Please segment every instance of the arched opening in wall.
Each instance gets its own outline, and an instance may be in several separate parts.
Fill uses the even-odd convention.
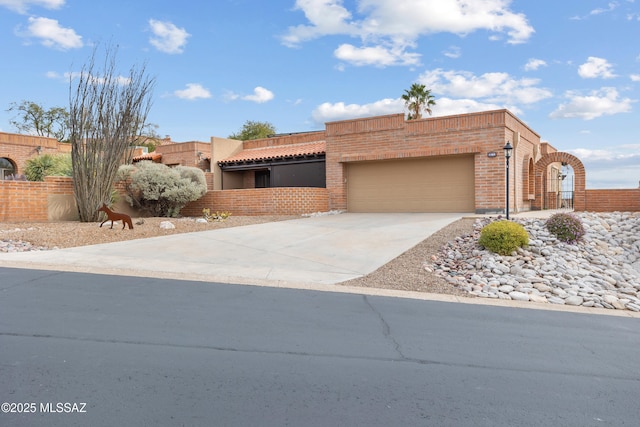
[[[551,164],[547,168],[546,179],[544,185],[544,192],[543,209],[564,209],[573,210],[575,198],[574,175],[574,171],[572,166],[565,162],[556,162]]]
[[[10,159],[6,158],[0,158],[0,180],[5,180],[13,178],[16,172],[16,167],[14,163]]]
[[[558,152],[545,155],[535,163],[535,199],[532,204],[532,208],[536,210],[543,209],[551,209],[556,206],[572,208],[577,211],[584,211],[586,208],[586,191],[585,187],[586,177],[584,166],[578,158],[571,154],[563,152]],[[561,175],[565,175],[564,179],[559,179],[557,174],[553,180],[552,167]],[[556,188],[558,193],[549,190]]]

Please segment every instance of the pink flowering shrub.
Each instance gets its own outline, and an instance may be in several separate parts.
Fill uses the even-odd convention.
[[[569,213],[558,213],[551,216],[545,223],[546,228],[560,241],[571,244],[575,243],[581,239],[585,234],[585,230],[580,219]]]

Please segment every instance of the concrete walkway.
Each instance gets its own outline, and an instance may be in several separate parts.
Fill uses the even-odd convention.
[[[0,254],[0,265],[85,272],[214,281],[223,283],[270,284],[300,283],[305,284],[333,284],[368,274],[414,246],[435,232],[465,215],[461,214],[440,213],[372,214],[346,213],[262,224],[182,234],[49,251]]]

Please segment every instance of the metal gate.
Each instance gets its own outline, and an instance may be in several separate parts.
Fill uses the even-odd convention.
[[[574,188],[573,175],[558,175],[558,178],[549,178],[544,182],[543,197],[543,209],[564,209],[573,210],[574,206]]]

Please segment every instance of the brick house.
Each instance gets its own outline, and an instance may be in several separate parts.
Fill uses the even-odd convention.
[[[192,141],[186,142],[175,142],[168,136],[161,140],[153,140],[157,144],[154,151],[149,153],[143,148],[136,148],[132,159],[133,163],[146,160],[164,164],[171,167],[179,165],[184,166],[196,167],[204,171],[207,182],[208,189],[213,189],[213,175],[211,172],[211,142]]]
[[[558,173],[562,164],[570,164],[576,172],[576,185],[584,185],[584,170],[579,159],[565,153],[563,159],[550,159],[558,151],[547,143],[541,142],[539,135],[506,109],[483,112],[406,121],[403,114],[398,114],[325,123],[325,131],[290,134],[236,144],[230,148],[229,141],[212,140],[214,174],[223,177],[215,189],[278,187],[291,186],[289,176],[277,183],[280,172],[287,163],[289,175],[297,175],[309,181],[308,174],[315,174],[324,180],[328,195],[328,208],[356,212],[459,212],[492,213],[504,212],[506,200],[506,172],[503,147],[509,140],[514,148],[510,164],[510,210],[520,211],[541,208],[534,201],[545,192],[557,192],[558,188],[547,188],[547,178]],[[537,182],[535,165],[543,158],[549,160]],[[218,144],[226,147],[222,156],[215,155]]]
[[[15,175],[22,175],[27,161],[41,154],[47,154],[70,153],[72,147],[68,144],[59,142],[54,138],[0,132],[0,180],[9,179]]]
[[[0,180],[6,179],[13,175],[22,175],[27,161],[41,154],[50,154],[71,153],[71,147],[69,143],[60,142],[53,138],[0,132]],[[210,159],[211,143],[194,141],[180,143],[172,141],[169,136],[161,140],[153,140],[157,144],[155,151],[147,154],[146,149],[138,147],[134,150],[133,161],[150,160],[163,163],[171,166],[180,165],[197,167],[206,172],[210,172]]]
[[[277,135],[259,140],[243,141],[214,137],[208,142],[175,143],[166,137],[153,153],[138,152],[133,161],[150,160],[172,165],[196,166],[205,171],[209,190],[203,198],[186,206],[183,215],[200,216],[203,208],[228,210],[237,215],[297,214],[328,210],[344,210],[354,212],[435,212],[504,213],[506,203],[506,172],[503,148],[508,141],[514,146],[509,175],[509,210],[513,212],[564,207],[565,199],[559,196],[559,180],[564,165],[573,168],[572,204],[575,210],[611,211],[616,210],[640,210],[640,189],[616,190],[585,190],[585,169],[579,159],[568,153],[559,152],[507,109],[406,121],[403,113],[325,123],[325,130]],[[0,180],[11,173],[21,174],[27,159],[43,153],[70,151],[70,146],[49,138],[0,133]],[[11,200],[11,215],[0,213],[3,219],[22,214],[21,200],[32,199],[23,195],[28,186],[18,184],[0,185],[3,201]]]

